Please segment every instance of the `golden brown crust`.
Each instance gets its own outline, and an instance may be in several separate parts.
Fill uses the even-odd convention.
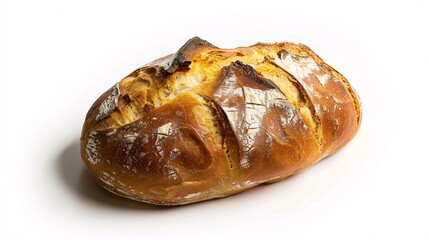
[[[136,70],[106,92],[93,104],[86,117],[81,136],[81,153],[88,169],[102,186],[119,195],[136,200],[161,205],[179,205],[227,196],[266,182],[275,182],[310,167],[321,159],[335,152],[353,138],[360,126],[361,110],[357,95],[345,78],[304,45],[289,43],[261,44],[233,49],[220,49],[200,38],[192,38],[176,53],[150,63]]]

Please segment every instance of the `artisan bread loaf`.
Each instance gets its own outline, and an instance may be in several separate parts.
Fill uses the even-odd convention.
[[[261,184],[276,182],[311,166],[321,159],[334,153],[352,139],[358,130],[361,120],[361,109],[357,94],[344,77],[304,45],[287,42],[272,44],[259,43],[253,46],[230,49],[221,49],[195,36],[174,54],[156,60],[134,71],[105,92],[91,107],[85,119],[81,139],[81,155],[89,171],[101,186],[118,195],[139,201],[160,205],[179,205],[228,196]]]

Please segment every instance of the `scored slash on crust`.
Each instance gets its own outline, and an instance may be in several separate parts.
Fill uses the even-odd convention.
[[[116,83],[114,87],[112,89],[111,93],[101,104],[98,110],[98,114],[96,116],[95,121],[99,121],[107,117],[115,110],[118,105],[118,101],[121,93],[120,92],[118,83]]]

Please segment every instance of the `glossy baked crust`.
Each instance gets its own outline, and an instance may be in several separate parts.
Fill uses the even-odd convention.
[[[272,44],[262,44],[232,49],[221,49],[195,36],[191,39],[176,53],[157,60],[137,69],[103,94],[89,110],[83,127],[81,141],[81,155],[88,169],[103,187],[116,194],[139,201],[160,205],[181,205],[230,195],[267,182],[276,182],[311,166],[321,159],[335,152],[353,138],[360,126],[361,112],[360,103],[356,93],[344,77],[304,45],[287,42]]]

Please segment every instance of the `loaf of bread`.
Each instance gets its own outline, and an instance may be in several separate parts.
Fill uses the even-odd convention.
[[[81,155],[89,171],[101,186],[118,195],[135,200],[160,205],[179,205],[228,196],[264,183],[276,182],[310,167],[321,159],[334,153],[352,139],[358,130],[361,120],[361,108],[357,94],[344,77],[304,45],[287,42],[273,44],[259,43],[253,46],[230,49],[221,49],[195,36],[191,39],[174,54],[156,60],[134,71],[104,93],[91,107],[84,123],[81,139]]]

